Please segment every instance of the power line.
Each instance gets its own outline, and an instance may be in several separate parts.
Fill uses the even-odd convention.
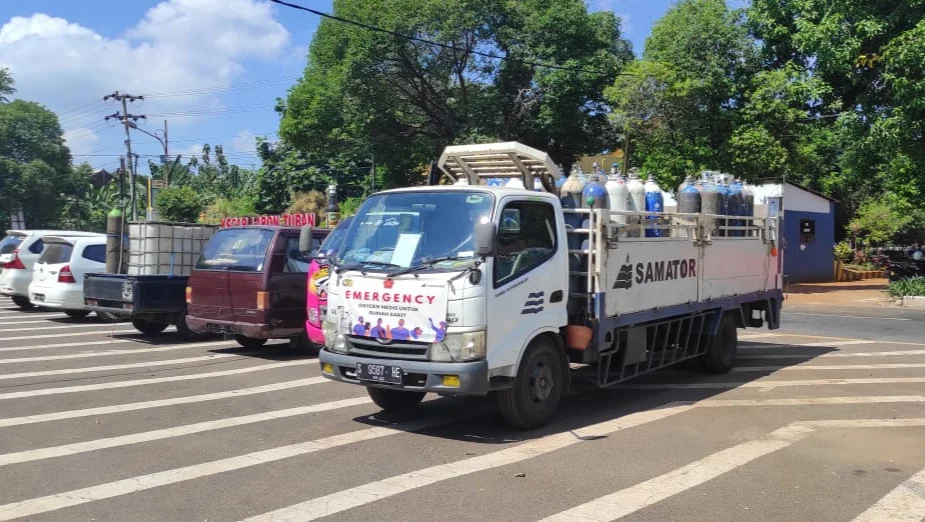
[[[301,77],[285,76],[260,80],[238,84],[233,84],[223,85],[193,89],[161,92],[159,93],[146,94],[145,97],[167,97],[186,96],[218,93],[252,89],[264,87],[278,83],[297,80]]]
[[[406,34],[348,19],[306,7],[282,0],[269,0],[274,3],[295,9],[308,12],[321,17],[362,28],[367,30],[391,35],[395,37],[435,46],[449,50],[458,51],[491,59],[519,63],[536,67],[558,70],[606,75],[615,74],[602,70],[563,66],[534,61],[512,58],[476,50],[462,48],[449,44],[434,41]],[[617,72],[616,75],[625,75],[630,76],[630,74]]]

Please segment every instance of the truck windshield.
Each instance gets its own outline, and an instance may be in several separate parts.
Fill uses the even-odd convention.
[[[390,193],[375,195],[366,200],[358,211],[336,256],[332,256],[335,263],[342,266],[360,265],[368,269],[392,270],[414,266],[438,259],[445,259],[432,265],[435,270],[447,269],[474,260],[474,226],[483,218],[490,218],[494,197],[486,191],[447,191],[425,191]]]
[[[272,230],[256,228],[236,228],[219,230],[212,238],[203,250],[197,263],[196,269],[207,270],[226,270],[248,272],[259,272],[263,270],[266,257],[266,253],[274,235]]]
[[[333,253],[337,252],[343,243],[353,219],[354,217],[350,216],[343,219],[325,239],[323,242],[317,255],[319,258],[323,258],[327,257]]]

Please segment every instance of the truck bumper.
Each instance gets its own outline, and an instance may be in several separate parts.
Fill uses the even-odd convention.
[[[196,333],[204,333],[208,332],[219,333],[229,333],[255,339],[272,339],[297,337],[303,333],[303,328],[282,327],[261,323],[252,323],[206,319],[199,318],[187,315],[186,321],[189,328]]]
[[[319,355],[323,376],[336,381],[375,387],[437,393],[443,395],[486,395],[489,390],[488,363],[484,360],[462,363],[452,363],[370,358],[333,353],[324,348]],[[359,380],[356,376],[356,363],[379,364],[401,368],[403,375],[403,384],[390,384]],[[460,385],[451,387],[443,385],[443,377],[448,375],[458,376]],[[331,366],[330,373],[323,371],[326,364]]]

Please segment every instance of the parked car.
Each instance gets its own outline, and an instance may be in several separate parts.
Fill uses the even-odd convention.
[[[290,339],[292,347],[308,351],[312,349],[305,332],[306,310],[306,284],[309,260],[301,255],[299,249],[300,228],[294,227],[257,226],[222,228],[212,238],[203,250],[191,274],[187,288],[187,325],[193,333],[211,332],[232,335],[242,347],[257,348],[265,344],[268,339]],[[313,233],[313,253],[319,247],[329,231],[325,229],[315,229]]]
[[[57,237],[94,237],[105,238],[104,234],[74,231],[52,230],[8,230],[6,235],[0,243],[0,294],[11,298],[14,304],[24,309],[29,309],[33,307],[29,295],[29,286],[32,281],[34,265],[43,252],[45,244],[44,236],[53,235]]]
[[[83,294],[84,274],[105,271],[105,259],[106,237],[70,237],[49,235],[44,237],[45,247],[35,264],[33,271],[33,279],[29,286],[29,298],[33,305],[62,311],[70,317],[86,317],[91,312],[85,309]]]
[[[330,273],[330,267],[328,261],[328,257],[340,249],[353,217],[347,217],[340,222],[326,238],[311,262],[308,275],[307,304],[307,319],[305,325],[309,341],[318,346],[324,346],[324,337],[322,329],[322,322],[326,313],[327,305],[327,283]]]

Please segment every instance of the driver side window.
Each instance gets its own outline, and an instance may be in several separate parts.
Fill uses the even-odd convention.
[[[555,211],[552,205],[545,203],[521,201],[507,204],[502,211],[498,228],[496,253],[493,268],[493,282],[495,288],[510,282],[543,263],[552,256],[556,249],[557,243]]]

